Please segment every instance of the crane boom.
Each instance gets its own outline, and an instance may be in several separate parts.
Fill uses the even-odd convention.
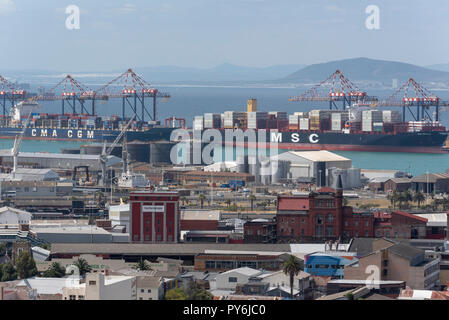
[[[31,116],[31,112],[30,112],[25,123],[20,135],[16,136],[12,152],[13,155],[17,155],[18,151],[19,151],[20,145],[23,139],[25,132],[30,120]]]
[[[135,118],[135,116],[130,119],[130,120],[117,137],[111,145],[106,151],[104,147],[104,154],[105,156],[109,156],[115,147],[120,141],[126,132],[126,131],[134,120]]]
[[[102,174],[101,181],[102,186],[106,186],[106,166],[107,158],[111,153],[115,147],[122,138],[126,132],[126,131],[134,120],[135,116],[130,119],[130,120],[117,137],[112,144],[107,150],[106,146],[106,142],[104,143],[102,152],[99,158],[101,167]]]

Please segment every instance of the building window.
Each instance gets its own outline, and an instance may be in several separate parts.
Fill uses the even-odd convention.
[[[383,275],[386,276],[388,275],[388,270],[386,269],[383,270]]]
[[[228,282],[236,283],[237,281],[237,277],[229,277],[228,280]]]
[[[315,219],[316,220],[316,224],[321,225],[323,223],[323,219],[321,215],[319,214],[318,214]]]
[[[76,300],[76,296],[74,295],[70,295],[69,298],[69,300]]]
[[[355,221],[354,224],[356,227],[359,225],[358,221]]]
[[[147,292],[150,293],[151,293],[151,289],[148,289]]]
[[[320,237],[324,236],[323,235],[323,227],[321,225],[317,225],[316,228],[315,232],[315,236]]]
[[[365,231],[365,237],[369,237],[369,231]]]
[[[331,236],[335,235],[333,233],[333,227],[331,226],[327,226],[326,229],[326,236]]]
[[[348,221],[346,220],[345,219],[344,224],[347,228],[348,224]]]
[[[143,289],[141,289],[141,293],[144,293],[145,290]]]
[[[359,235],[357,229],[355,232],[355,237],[358,237]]]
[[[89,281],[89,285],[96,285],[96,281]]]
[[[139,300],[143,300],[143,297],[139,297]]]
[[[368,227],[370,223],[369,220],[366,220],[365,225],[366,226]]]
[[[326,222],[331,223],[334,221],[334,216],[331,214],[327,214],[326,218]]]
[[[79,295],[78,298],[78,300],[84,300],[84,296],[83,295]]]

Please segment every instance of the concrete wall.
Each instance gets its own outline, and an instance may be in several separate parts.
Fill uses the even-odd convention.
[[[367,280],[370,274],[366,272],[368,268],[373,266],[377,267],[380,273],[379,276],[379,280],[382,280],[382,253],[379,251],[367,256],[360,258],[357,265],[347,266],[344,269],[344,279],[349,280]]]

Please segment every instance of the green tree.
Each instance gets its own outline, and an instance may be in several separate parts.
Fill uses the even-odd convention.
[[[151,267],[147,264],[146,260],[145,260],[141,258],[140,261],[133,266],[134,269],[143,270],[151,270]]]
[[[14,267],[11,263],[7,263],[2,266],[2,275],[1,280],[2,282],[9,281],[13,281],[17,279],[17,273]]]
[[[0,256],[1,256],[5,255],[7,251],[7,247],[5,243],[0,243]]]
[[[165,300],[187,300],[187,296],[182,288],[176,288],[169,290],[165,295]]]
[[[211,300],[213,299],[213,295],[204,288],[200,286],[195,282],[193,280],[189,286],[185,293],[187,295],[187,299],[190,300]]]
[[[293,297],[294,277],[299,274],[299,273],[303,268],[301,261],[296,257],[292,255],[291,254],[288,260],[287,260],[283,263],[282,267],[284,274],[288,275],[290,281],[291,299],[293,299]]]
[[[204,203],[204,201],[206,198],[204,194],[200,194],[198,198],[200,202],[201,209],[203,209]]]
[[[53,262],[49,268],[43,274],[44,277],[53,278],[60,278],[64,277],[66,272],[64,268],[57,262]]]
[[[75,262],[74,265],[78,268],[79,272],[80,275],[83,276],[87,273],[91,271],[91,268],[86,260],[82,258],[78,258]]]
[[[251,211],[253,211],[254,205],[254,201],[257,199],[255,195],[251,193],[248,198],[250,202],[251,207]]]
[[[20,279],[26,279],[34,276],[38,274],[36,264],[30,253],[26,251],[22,251],[19,255],[19,256],[16,262],[16,267],[17,273]]]
[[[413,201],[417,202],[419,208],[420,206],[421,208],[421,204],[425,199],[425,197],[423,193],[419,191],[415,193],[414,193],[413,197]]]
[[[230,200],[229,198],[225,200],[225,202],[228,208],[229,208],[232,202],[231,199]]]

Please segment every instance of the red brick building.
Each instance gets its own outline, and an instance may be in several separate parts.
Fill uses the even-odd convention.
[[[277,238],[282,241],[291,240],[323,241],[332,239],[360,237],[374,237],[374,221],[373,214],[369,212],[353,212],[352,207],[343,206],[343,196],[342,189],[331,189],[326,187],[310,193],[306,195],[294,196],[278,196],[277,221]]]
[[[179,218],[180,214],[179,205],[179,196],[177,192],[151,191],[136,191],[130,193],[130,206],[131,210],[130,233],[130,241],[136,243],[178,243],[180,235],[180,227]]]
[[[244,243],[276,243],[276,231],[277,225],[275,220],[261,219],[253,219],[255,220],[247,221],[244,225]]]
[[[411,239],[422,239],[426,238],[426,229],[427,219],[406,212],[398,211],[394,211],[390,213],[376,212],[375,215],[375,224],[374,228],[376,237],[396,238]]]

